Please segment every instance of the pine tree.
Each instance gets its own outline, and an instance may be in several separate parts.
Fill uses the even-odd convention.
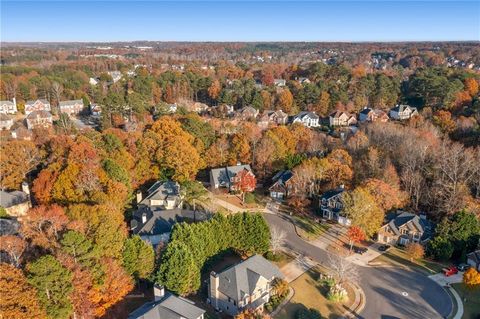
[[[136,278],[140,278],[144,279],[148,277],[151,273],[153,271],[155,258],[154,251],[152,246],[145,242],[137,235],[135,235],[125,241],[123,252],[123,265],[128,274],[132,275]]]

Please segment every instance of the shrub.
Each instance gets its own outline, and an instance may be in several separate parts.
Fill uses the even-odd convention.
[[[245,203],[250,204],[254,204],[256,201],[255,195],[252,193],[246,193],[245,196]]]

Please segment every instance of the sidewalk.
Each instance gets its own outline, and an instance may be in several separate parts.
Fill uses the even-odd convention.
[[[456,290],[451,287],[450,288],[450,284],[455,283],[461,283],[463,280],[463,274],[464,273],[460,272],[456,274],[448,277],[443,274],[444,273],[439,273],[434,275],[428,276],[431,280],[435,281],[437,284],[451,292],[454,297],[456,301],[457,307],[457,312],[453,318],[454,319],[461,319],[463,315],[464,310],[462,301],[459,295]]]
[[[314,266],[316,264],[311,259],[306,257],[301,256],[282,267],[281,270],[285,277],[285,280],[289,283],[291,282],[300,276]]]

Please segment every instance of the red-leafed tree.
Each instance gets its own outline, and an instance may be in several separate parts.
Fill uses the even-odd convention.
[[[244,202],[245,197],[245,193],[250,192],[251,192],[255,189],[256,185],[256,179],[254,174],[250,171],[246,169],[244,169],[239,172],[236,175],[234,179],[233,185],[233,189],[240,192],[242,196],[242,202]]]
[[[350,242],[350,251],[352,250],[353,244],[353,243],[357,243],[365,239],[365,237],[366,237],[364,232],[360,227],[356,226],[353,226],[349,228],[347,232],[347,236]]]

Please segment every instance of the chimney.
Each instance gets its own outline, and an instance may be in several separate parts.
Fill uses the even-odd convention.
[[[142,194],[141,190],[138,190],[136,193],[136,198],[137,206],[142,200]]]
[[[340,186],[340,189],[344,189],[345,187],[345,185],[344,184],[340,184],[339,188]]]
[[[21,187],[22,187],[22,191],[28,195],[30,195],[30,191],[29,186],[27,182],[22,182]]]
[[[163,285],[159,285],[155,284],[153,288],[154,288],[154,301],[160,301],[165,295],[165,290]]]
[[[219,278],[218,274],[213,271],[210,274],[209,289],[208,296],[210,300],[211,305],[215,308],[213,309],[218,309],[218,302],[219,296],[218,292],[219,282]]]
[[[16,111],[17,109],[16,99],[14,96],[12,100],[12,101],[14,105],[15,109]]]
[[[142,213],[142,224],[145,224],[147,221],[147,214],[146,213]]]

